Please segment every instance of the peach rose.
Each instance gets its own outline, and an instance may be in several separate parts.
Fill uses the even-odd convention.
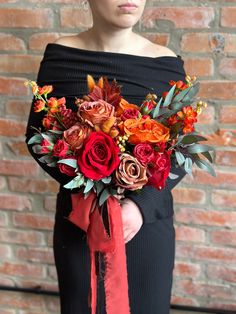
[[[136,158],[126,153],[125,153],[120,156],[120,163],[115,173],[116,183],[117,186],[127,189],[131,190],[135,190],[140,189],[145,185],[147,184],[148,180],[146,172],[146,167],[141,164]]]
[[[91,102],[85,101],[81,104],[79,105],[79,109],[78,113],[81,118],[92,126],[98,125],[99,126],[103,124],[104,122],[113,117],[114,117],[115,108],[110,104],[103,100],[98,100],[100,101],[95,101]]]
[[[170,137],[169,128],[168,128],[154,120],[149,118],[131,119],[129,119],[125,121],[124,120],[123,127],[124,133],[125,133],[130,136],[128,141],[133,144],[144,143],[142,142],[151,143],[166,142],[168,141]]]
[[[76,124],[67,130],[63,133],[65,141],[70,145],[70,149],[72,150],[76,150],[81,148],[85,139],[89,136],[92,130],[89,126],[85,124],[80,124],[78,123]]]

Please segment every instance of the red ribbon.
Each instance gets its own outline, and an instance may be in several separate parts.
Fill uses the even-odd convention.
[[[91,314],[96,314],[97,294],[97,280],[95,262],[95,252],[100,252],[104,253],[105,267],[105,277],[104,283],[106,299],[106,314],[130,314],[127,273],[125,247],[123,232],[121,212],[121,208],[116,198],[112,196],[109,197],[107,201],[107,206],[110,235],[106,231],[101,214],[100,214],[97,202],[97,195],[92,191],[85,200],[83,193],[72,194],[72,210],[68,218],[74,224],[87,232],[87,240],[90,251],[91,271]]]

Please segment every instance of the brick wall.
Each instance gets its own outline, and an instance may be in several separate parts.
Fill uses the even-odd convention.
[[[236,210],[236,132],[234,126],[236,122],[236,1],[211,1],[180,0],[176,1],[158,1],[152,0],[136,30],[158,43],[167,45],[184,58],[187,72],[198,76],[201,81],[201,97],[208,101],[209,106],[202,116],[200,128],[217,148],[215,159],[217,178],[213,179],[205,173],[195,170],[194,180],[188,177],[174,190],[175,206],[175,220],[177,244],[172,303],[206,307],[215,307],[236,310]],[[26,78],[35,79],[45,45],[65,33],[75,33],[90,25],[90,14],[82,11],[78,0],[0,0],[0,108],[1,112],[0,123],[0,208],[0,284],[9,286],[32,287],[40,286],[44,289],[57,290],[57,284],[52,249],[52,231],[54,219],[56,183],[42,172],[29,155],[24,143],[24,133],[31,100],[30,92],[23,84]],[[6,314],[25,313],[58,313],[58,300],[54,297],[46,297],[0,292],[0,312]]]

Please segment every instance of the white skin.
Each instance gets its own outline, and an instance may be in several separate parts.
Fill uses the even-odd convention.
[[[168,56],[172,56],[176,57],[176,54],[167,48],[153,43],[141,36],[133,32],[133,26],[140,20],[147,0],[89,0],[89,2],[93,18],[93,26],[88,30],[80,33],[74,36],[67,36],[59,38],[56,43],[67,46],[88,50],[112,52],[151,57]],[[129,242],[139,231],[143,223],[143,218],[140,209],[132,200],[126,198],[120,201],[122,212],[123,230],[125,243]],[[119,6],[127,3],[131,3],[138,6],[134,9],[123,8]]]

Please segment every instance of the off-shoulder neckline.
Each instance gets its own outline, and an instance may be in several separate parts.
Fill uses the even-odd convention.
[[[52,47],[57,47],[61,49],[74,51],[75,52],[86,53],[86,54],[103,56],[119,57],[137,59],[145,59],[154,61],[163,59],[176,60],[183,62],[183,60],[181,56],[180,55],[174,56],[157,56],[159,57],[141,56],[137,55],[122,53],[114,52],[100,51],[88,50],[80,48],[68,46],[57,43],[48,43],[47,46],[47,48],[51,46]]]

